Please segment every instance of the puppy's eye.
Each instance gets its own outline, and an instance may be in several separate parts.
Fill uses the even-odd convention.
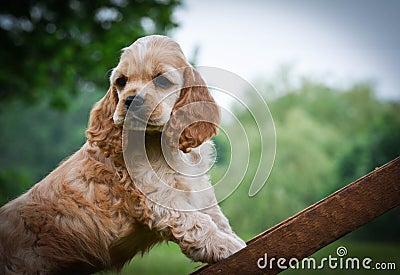
[[[118,78],[117,77],[116,82],[117,86],[121,88],[124,88],[127,82],[127,78],[124,76],[122,76]]]
[[[174,84],[165,77],[161,75],[160,75],[153,79],[153,83],[157,86],[161,88],[166,89],[170,88],[170,87]]]

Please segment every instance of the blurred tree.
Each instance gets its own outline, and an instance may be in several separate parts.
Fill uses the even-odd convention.
[[[11,1],[1,1],[0,10],[0,56],[2,71],[0,78],[0,101],[3,102],[15,98],[31,104],[46,98],[50,100],[52,106],[62,109],[68,107],[70,97],[82,89],[86,90],[105,85],[106,71],[116,64],[121,48],[127,46],[139,37],[155,33],[164,34],[177,25],[172,16],[174,9],[180,4],[180,0],[129,0],[89,1],[69,0],[65,1],[47,0],[31,0]]]
[[[57,109],[48,109],[48,102],[43,101],[32,106],[25,106],[24,102],[13,100],[8,102],[8,104],[3,104],[0,116],[0,124],[3,130],[0,136],[0,149],[1,153],[0,160],[0,205],[19,195],[43,178],[61,161],[70,155],[80,147],[85,141],[85,137],[84,133],[87,123],[90,109],[95,100],[101,95],[96,96],[92,93],[82,93],[72,99],[70,108],[66,111],[61,111]]]
[[[3,130],[0,136],[0,167],[0,205],[20,194],[51,171],[62,160],[78,148],[85,140],[84,134],[90,108],[107,88],[107,71],[117,64],[121,48],[127,46],[139,37],[153,33],[166,34],[177,25],[173,18],[173,10],[180,5],[180,0],[127,0],[89,1],[69,0],[65,1],[45,0],[31,0],[11,1],[1,1],[0,10],[0,56],[2,71],[0,78],[0,124]],[[69,108],[67,113],[59,111]],[[49,105],[55,108],[48,109]]]
[[[250,150],[249,169],[243,182],[232,196],[221,204],[231,221],[234,228],[243,236],[254,236],[314,203],[358,178],[400,155],[400,118],[398,114],[400,101],[383,101],[376,98],[370,85],[366,84],[357,84],[347,90],[342,90],[313,81],[304,80],[300,87],[286,86],[290,88],[269,102],[269,107],[274,118],[277,134],[277,152],[273,169],[266,185],[255,197],[249,198],[247,193],[258,163],[259,150],[256,141]],[[399,240],[400,217],[399,208],[390,212],[352,234],[350,238],[365,240]],[[257,127],[252,127],[253,122],[249,112],[240,112],[238,107],[236,115],[244,126],[250,139],[257,139]],[[229,163],[230,159],[223,156],[218,163],[219,167],[213,171],[217,179],[225,172],[217,171],[237,162]],[[248,108],[253,111],[263,106],[255,102]],[[268,83],[267,89],[259,89],[266,95],[274,84]],[[238,165],[244,165],[245,155],[232,155],[232,159],[240,157],[244,160]],[[222,139],[216,138],[217,152],[219,147]],[[233,166],[233,171],[239,170]]]

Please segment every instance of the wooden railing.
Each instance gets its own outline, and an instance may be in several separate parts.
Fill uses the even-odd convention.
[[[288,259],[295,258],[300,260],[311,255],[315,252],[350,232],[362,226],[391,209],[400,205],[400,156],[392,161],[339,190],[322,200],[298,213],[292,217],[271,228],[248,242],[247,247],[231,256],[215,264],[205,266],[193,273],[197,275],[214,274],[276,274],[282,271],[275,265],[271,268],[262,269],[258,267],[257,261],[267,253],[268,258],[281,258]]]

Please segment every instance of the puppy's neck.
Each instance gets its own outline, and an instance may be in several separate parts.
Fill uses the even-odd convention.
[[[146,149],[148,148],[152,148],[152,149],[156,148],[160,148],[161,150],[162,134],[161,132],[146,132],[145,139],[145,143]]]
[[[139,157],[140,158],[146,156],[150,160],[155,159],[153,158],[159,159],[162,155],[162,132],[157,132],[129,131],[125,137],[124,143],[125,153],[128,153],[129,156]]]

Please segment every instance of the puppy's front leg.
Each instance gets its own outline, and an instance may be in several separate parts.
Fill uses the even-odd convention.
[[[193,260],[210,263],[214,263],[231,255],[245,247],[244,241],[239,240],[232,235],[224,232],[218,228],[209,215],[198,212],[176,212],[171,215],[174,217],[169,220],[169,228],[174,240],[180,247],[183,253]]]
[[[245,242],[239,237],[238,237],[232,229],[227,218],[226,217],[223,213],[218,205],[216,205],[211,207],[201,210],[201,212],[210,216],[212,220],[217,226],[220,230],[230,235],[231,235],[239,241],[243,246],[244,247],[246,246]]]

